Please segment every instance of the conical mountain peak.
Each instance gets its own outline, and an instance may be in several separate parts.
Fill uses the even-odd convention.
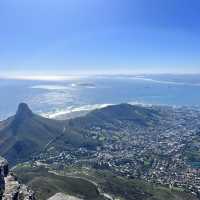
[[[12,121],[11,126],[10,126],[14,134],[16,134],[18,129],[21,125],[23,123],[28,119],[30,119],[33,115],[32,111],[31,110],[26,103],[20,103],[18,107],[18,109]]]
[[[22,119],[24,119],[33,115],[32,111],[31,110],[26,103],[20,103],[18,107],[18,109],[16,113],[16,117],[18,117]]]

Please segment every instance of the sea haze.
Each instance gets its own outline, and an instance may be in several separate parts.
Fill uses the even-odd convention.
[[[200,75],[151,75],[129,76],[123,76],[119,75],[117,76],[98,76],[94,77],[77,79],[73,80],[51,81],[11,80],[2,79],[0,82],[0,97],[1,101],[0,106],[0,120],[4,119],[14,114],[19,103],[24,102],[28,103],[35,113],[41,114],[47,117],[57,117],[60,115],[67,114],[71,112],[86,111],[105,106],[109,104],[115,104],[127,102],[128,103],[155,104],[178,106],[193,106],[200,107]]]

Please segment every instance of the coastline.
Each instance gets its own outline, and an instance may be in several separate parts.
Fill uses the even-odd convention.
[[[114,105],[112,104],[95,104],[91,105],[87,105],[76,107],[68,107],[65,109],[60,110],[58,111],[46,113],[44,113],[40,114],[44,117],[52,119],[61,120],[65,120],[74,118],[83,116],[92,111],[98,109],[104,108],[110,105]]]

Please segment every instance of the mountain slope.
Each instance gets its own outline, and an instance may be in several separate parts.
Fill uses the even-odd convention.
[[[11,165],[28,160],[34,155],[49,147],[61,152],[67,148],[77,148],[83,146],[89,148],[95,148],[102,143],[98,140],[91,137],[91,129],[94,127],[102,127],[109,130],[115,129],[116,130],[121,130],[128,127],[131,129],[137,127],[146,127],[154,125],[158,122],[160,113],[150,108],[146,108],[139,106],[134,106],[127,104],[122,104],[113,106],[109,106],[105,108],[93,111],[85,116],[65,121],[61,121],[44,118],[33,113],[25,103],[21,103],[18,108],[16,115],[4,121],[0,122],[0,154],[6,158],[11,164]],[[110,133],[108,131],[108,138]]]
[[[104,126],[109,123],[112,124],[117,125],[121,122],[131,122],[134,126],[138,126],[142,127],[152,125],[150,124],[158,122],[158,118],[160,115],[160,113],[154,109],[145,107],[132,105],[128,104],[118,104],[120,105],[116,105],[108,106],[104,108],[95,110],[87,114],[86,116],[77,118],[77,119],[70,120],[71,124],[77,127],[88,128],[88,127],[97,125],[99,126],[103,125]]]
[[[61,122],[44,118],[37,115],[33,114],[26,104],[23,103],[19,105],[16,115],[10,118],[5,121],[1,122],[0,127],[0,149],[1,155],[7,158],[9,162],[13,163],[18,162],[25,160],[32,154],[40,151],[49,141],[62,133],[63,126]]]
[[[47,168],[26,166],[20,165],[15,168],[15,172],[23,183],[31,187],[35,191],[37,199],[45,200],[57,193],[62,193],[74,196],[81,197],[81,199],[94,200],[107,200],[111,199],[130,200],[195,200],[199,199],[193,195],[177,189],[170,189],[166,187],[146,182],[141,180],[133,179],[129,179],[125,177],[117,176],[111,172],[102,170],[98,170],[83,168],[76,168],[76,167],[65,169],[70,171],[64,175],[57,172],[56,174],[52,173],[52,170],[48,170]],[[106,198],[108,194],[111,198]]]

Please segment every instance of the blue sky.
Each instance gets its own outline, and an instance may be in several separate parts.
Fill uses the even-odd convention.
[[[164,73],[169,72],[188,73],[200,72],[200,0],[27,0],[0,0],[0,71],[17,71],[21,73],[27,71],[49,71],[60,73],[64,71],[67,73],[125,73],[133,72]]]

